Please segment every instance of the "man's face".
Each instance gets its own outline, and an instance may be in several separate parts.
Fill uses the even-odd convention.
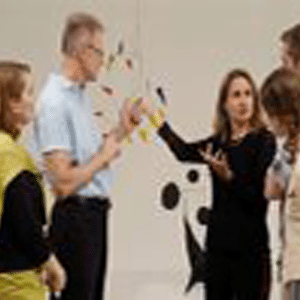
[[[295,62],[293,57],[291,54],[291,49],[289,44],[285,42],[283,42],[280,47],[281,51],[281,59],[282,65],[283,67],[296,73],[300,76],[300,62],[296,63]]]
[[[86,81],[96,81],[99,73],[104,64],[104,57],[105,53],[104,46],[104,37],[102,32],[97,31],[93,34],[88,33],[90,32],[86,32],[86,40],[84,48],[79,53],[78,57],[80,61],[85,78]]]

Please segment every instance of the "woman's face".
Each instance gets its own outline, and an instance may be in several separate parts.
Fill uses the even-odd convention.
[[[20,99],[14,99],[10,102],[11,106],[13,123],[16,127],[16,128],[20,130],[26,125],[31,122],[31,121],[33,117],[35,100],[33,94],[33,84],[32,75],[28,73],[24,73],[23,75],[23,79],[25,83],[24,89]]]
[[[254,108],[254,101],[252,87],[248,80],[241,76],[232,80],[232,81],[229,87],[228,92],[227,98],[225,102],[225,108],[229,117],[230,122],[243,123],[248,122],[251,118],[253,114]]]

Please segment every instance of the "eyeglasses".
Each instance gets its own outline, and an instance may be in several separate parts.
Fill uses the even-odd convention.
[[[90,45],[89,44],[88,49],[92,49],[94,52],[95,53],[102,59],[105,55],[105,53],[102,49],[94,47],[95,46]]]

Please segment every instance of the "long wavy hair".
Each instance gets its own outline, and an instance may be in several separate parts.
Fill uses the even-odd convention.
[[[219,96],[217,104],[213,127],[214,134],[220,136],[223,140],[228,141],[231,135],[231,125],[230,121],[229,116],[225,107],[226,100],[227,100],[230,87],[233,81],[237,78],[242,77],[248,81],[250,85],[252,90],[253,104],[253,113],[250,119],[250,124],[252,128],[264,128],[265,126],[262,118],[260,102],[259,101],[259,94],[253,79],[248,72],[242,69],[234,69],[227,74],[224,79],[219,92]]]

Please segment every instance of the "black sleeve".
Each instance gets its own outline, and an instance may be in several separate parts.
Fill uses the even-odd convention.
[[[254,163],[251,167],[251,169],[245,170],[239,172],[234,169],[234,177],[229,185],[232,193],[239,198],[243,205],[245,209],[257,212],[257,209],[260,209],[261,201],[256,202],[255,200],[259,200],[261,198],[264,181],[267,169],[271,163],[275,155],[276,149],[276,145],[274,136],[270,132],[266,132],[262,135],[258,136],[258,138],[252,142],[252,146],[254,150],[254,157],[253,161]]]
[[[166,121],[158,131],[158,134],[161,136],[168,146],[173,154],[174,154],[179,161],[186,162],[190,162],[205,163],[203,159],[198,150],[201,149],[205,150],[206,146],[208,142],[213,142],[210,140],[206,140],[200,141],[193,143],[187,143],[176,134],[169,124]]]
[[[45,213],[43,203],[43,196],[39,185],[34,175],[28,171],[24,171],[11,182],[6,190],[5,199],[8,202],[11,209],[13,222],[13,231],[16,243],[21,244],[28,257],[34,266],[38,266],[48,259],[50,252],[50,248],[47,244],[44,236],[42,227],[45,222]]]
[[[259,140],[257,152],[257,163],[258,169],[259,171],[264,173],[268,168],[271,164],[275,156],[276,150],[276,143],[274,135],[268,131],[264,131],[261,135],[260,139]]]

